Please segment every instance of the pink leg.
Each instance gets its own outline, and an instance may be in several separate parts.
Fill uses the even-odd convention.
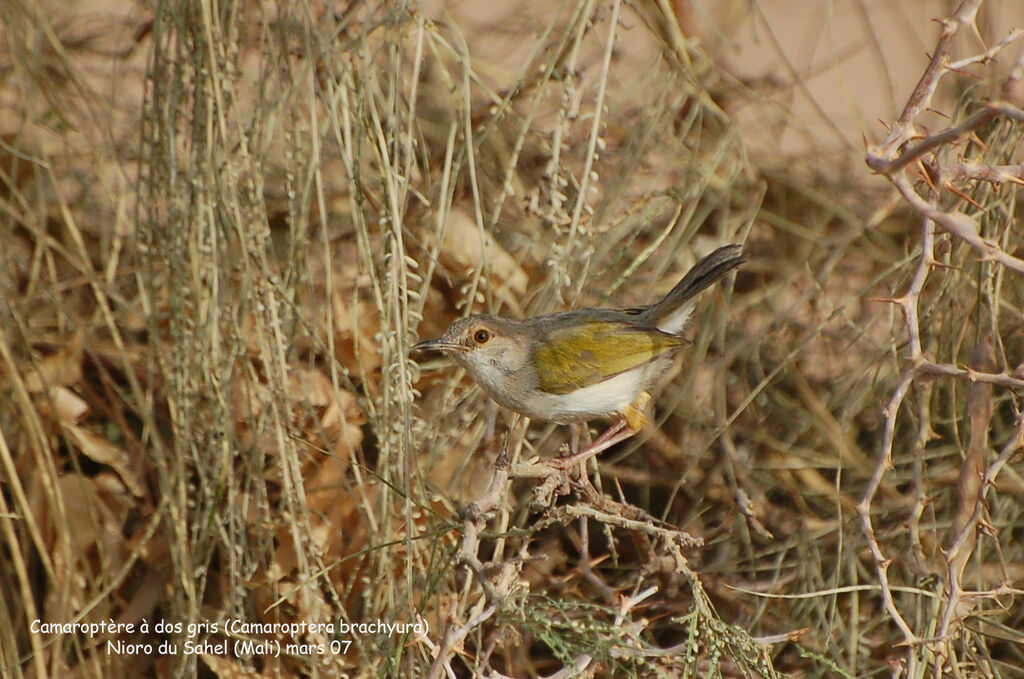
[[[602,433],[591,445],[581,452],[576,452],[569,457],[561,458],[552,461],[553,466],[565,469],[577,463],[582,462],[614,445],[635,435],[639,430],[633,429],[627,425],[627,421],[623,418],[618,421]],[[571,447],[573,451],[578,450],[578,429],[574,435],[575,445]]]
[[[570,454],[573,455],[579,453],[579,446],[581,431],[583,425],[579,423],[571,423],[569,426],[571,427]]]

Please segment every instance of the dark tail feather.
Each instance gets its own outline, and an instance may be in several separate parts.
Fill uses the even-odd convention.
[[[642,314],[650,325],[660,328],[673,314],[680,311],[700,293],[746,261],[748,256],[740,253],[742,246],[738,244],[731,244],[719,248],[696,263],[664,298],[651,306]]]

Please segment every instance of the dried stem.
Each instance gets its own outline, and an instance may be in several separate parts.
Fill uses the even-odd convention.
[[[1018,391],[1024,388],[1024,379],[1000,371],[990,344],[983,338],[977,345],[968,368],[934,361],[924,352],[920,311],[930,272],[935,267],[936,227],[980,253],[980,261],[1024,274],[1024,261],[1006,252],[1002,243],[984,236],[981,224],[990,217],[956,184],[963,181],[1024,184],[1024,165],[988,165],[949,156],[952,146],[1001,120],[1024,122],[1024,111],[1005,101],[991,101],[957,123],[927,136],[920,133],[919,117],[929,109],[942,77],[974,65],[988,65],[1006,48],[1024,37],[1023,30],[1014,30],[986,51],[951,63],[949,53],[954,35],[966,25],[979,35],[975,21],[983,0],[964,0],[948,19],[941,21],[942,30],[925,71],[883,143],[867,147],[865,163],[890,181],[904,201],[923,217],[922,239],[916,270],[905,293],[889,301],[899,306],[904,316],[907,338],[906,364],[884,410],[884,432],[876,466],[857,509],[881,589],[884,608],[904,638],[907,676],[917,676],[922,658],[919,648],[931,654],[930,664],[937,675],[956,669],[955,652],[950,644],[955,626],[972,608],[962,584],[964,569],[975,548],[974,533],[986,510],[985,493],[1001,466],[1020,447],[1021,427],[1020,420],[1010,442],[1006,444],[997,461],[985,469],[984,460],[994,410],[993,389],[997,387]],[[898,418],[912,388],[917,387],[918,417],[913,467],[915,494],[909,521],[912,552],[919,571],[932,572],[921,543],[920,520],[927,502],[924,456],[927,443],[933,437],[930,399],[935,378],[952,378],[969,382],[967,406],[971,438],[961,465],[958,488],[958,510],[948,531],[941,621],[935,630],[913,628],[896,602],[888,574],[893,559],[884,553],[876,537],[871,507],[884,478],[894,465],[893,452]],[[939,207],[947,189],[979,209],[977,215]],[[1015,67],[1001,89],[1008,94],[1023,72],[1022,62]],[[910,169],[920,170],[926,182],[915,185]],[[936,644],[920,645],[925,637],[937,639]]]

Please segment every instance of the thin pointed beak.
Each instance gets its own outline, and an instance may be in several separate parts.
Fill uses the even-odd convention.
[[[412,347],[411,351],[440,351],[444,352],[451,351],[460,351],[465,348],[460,345],[445,341],[442,337],[419,342]]]

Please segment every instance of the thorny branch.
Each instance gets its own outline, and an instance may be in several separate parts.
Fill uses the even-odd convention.
[[[993,412],[992,388],[1001,387],[1016,391],[1024,389],[1020,373],[1000,373],[989,343],[984,339],[976,346],[969,368],[930,361],[922,344],[919,305],[930,272],[938,263],[935,258],[936,225],[981,253],[981,259],[1024,274],[1024,261],[1006,252],[997,242],[983,237],[978,218],[955,209],[946,212],[938,204],[945,188],[966,199],[954,184],[966,181],[1024,184],[1024,165],[985,166],[959,159],[947,161],[940,153],[998,118],[1024,123],[1024,111],[1004,99],[991,102],[960,122],[932,134],[925,134],[916,120],[929,108],[942,76],[976,65],[989,65],[1004,48],[1024,37],[1024,30],[1016,29],[983,53],[953,62],[948,57],[954,35],[965,26],[981,37],[975,22],[982,0],[964,0],[949,18],[941,21],[942,30],[928,65],[900,115],[881,144],[867,147],[866,164],[889,180],[907,203],[924,218],[918,266],[905,294],[889,301],[899,306],[906,322],[908,340],[907,361],[897,386],[884,409],[884,433],[877,465],[857,509],[881,588],[883,604],[907,645],[907,675],[917,675],[921,648],[929,648],[935,676],[954,670],[954,655],[947,644],[962,619],[971,612],[975,598],[993,593],[966,593],[961,582],[965,566],[975,548],[977,533],[989,525],[985,494],[1006,462],[1021,448],[1024,431],[1024,416],[1018,415],[1014,434],[1003,446],[996,461],[985,468],[984,459]],[[897,605],[887,574],[893,559],[884,554],[877,539],[872,519],[872,504],[887,472],[894,467],[893,450],[897,418],[912,387],[918,388],[921,400],[930,398],[932,381],[937,377],[951,377],[971,382],[968,399],[971,439],[961,467],[958,489],[958,510],[946,538],[943,608],[938,628],[915,630]],[[910,522],[913,553],[919,562],[923,559],[918,528],[927,495],[924,490],[921,458],[928,439],[933,436],[927,402],[920,404],[914,473],[916,497]],[[1002,98],[1010,97],[1024,76],[1024,55],[1002,85]],[[916,186],[909,172],[914,167],[926,181]],[[935,641],[924,645],[925,638]]]
[[[946,148],[999,116],[1024,123],[1024,111],[1006,101],[993,101],[962,122],[930,135],[925,135],[915,121],[930,105],[941,78],[973,64],[988,65],[1005,48],[1024,36],[1024,30],[1015,30],[982,54],[949,64],[949,50],[953,36],[962,26],[969,26],[978,34],[975,19],[982,0],[965,0],[949,18],[941,22],[943,29],[929,64],[898,119],[883,142],[876,146],[868,146],[865,159],[869,167],[888,178],[908,203],[916,210],[979,251],[984,259],[994,260],[1011,269],[1024,273],[1024,261],[1006,253],[996,244],[983,239],[976,219],[959,211],[944,212],[938,205],[938,195],[934,193],[927,199],[915,190],[907,174],[908,168],[919,164],[925,156]],[[955,163],[947,170],[937,161],[928,164],[930,182],[939,188],[951,185],[954,178],[968,176],[984,181],[1004,181],[1024,183],[1024,169],[1020,166],[1006,166],[987,169],[973,168],[962,163]],[[1024,76],[1024,55],[1004,83],[1003,92],[1011,92]],[[919,140],[911,149],[906,146],[915,140]]]
[[[535,497],[543,497],[548,505],[534,509],[549,511],[557,521],[589,520],[624,529],[634,535],[659,540],[669,554],[650,565],[681,572],[691,583],[699,600],[703,587],[682,556],[681,548],[700,546],[703,541],[669,526],[659,526],[657,521],[638,508],[618,503],[598,494],[588,480],[574,479],[561,468],[540,462],[512,464],[507,435],[502,450],[496,459],[494,473],[485,493],[462,512],[462,536],[454,562],[467,567],[486,597],[486,603],[476,607],[481,611],[461,624],[448,626],[440,644],[430,644],[434,660],[428,677],[456,676],[451,661],[465,637],[511,602],[512,590],[519,578],[524,559],[513,559],[500,564],[484,564],[479,557],[482,530],[489,515],[506,502],[511,480],[518,478],[539,480]],[[639,642],[639,634],[647,623],[631,618],[632,610],[657,592],[658,587],[648,587],[634,596],[618,598],[618,610],[611,628],[632,638],[637,652],[650,658],[662,655],[665,649],[649,648]],[[592,665],[595,659],[593,653],[582,653],[560,671],[548,677],[575,676]],[[579,494],[579,502],[554,509],[553,502],[559,496],[567,493],[574,488]],[[647,573],[641,573],[637,584],[638,588]],[[615,591],[604,585],[608,593]]]

